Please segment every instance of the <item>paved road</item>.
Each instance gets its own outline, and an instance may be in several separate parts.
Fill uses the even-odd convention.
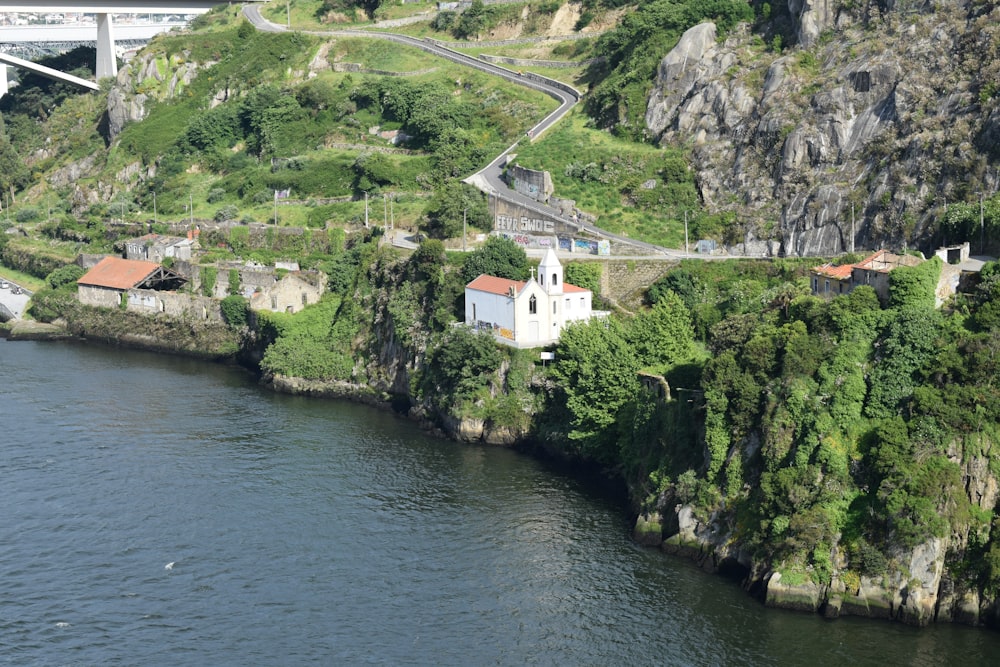
[[[433,40],[417,38],[399,34],[358,30],[337,30],[333,31],[303,31],[309,33],[324,36],[338,36],[361,37],[386,40],[415,47],[456,63],[504,78],[513,83],[543,92],[559,102],[558,108],[545,117],[530,130],[529,135],[532,140],[536,139],[568,113],[580,101],[581,93],[569,85],[532,74],[525,75],[448,48]],[[621,236],[595,226],[577,222],[562,214],[559,210],[510,189],[501,177],[507,156],[517,148],[519,142],[515,142],[482,169],[464,180],[489,194],[501,194],[504,198],[546,216],[564,220],[566,224],[575,225],[580,232],[630,245],[645,251],[674,258],[679,258],[691,255]],[[270,32],[285,32],[286,27],[269,21],[261,16],[258,5],[245,5],[242,12],[258,30]]]
[[[8,317],[8,313],[14,319],[21,319],[31,295],[21,287],[13,283],[4,278],[0,277],[0,320]],[[20,292],[16,294],[13,292],[16,288]],[[6,309],[6,313],[2,312]]]

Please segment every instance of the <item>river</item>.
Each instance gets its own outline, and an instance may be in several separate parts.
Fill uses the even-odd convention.
[[[0,504],[0,663],[21,665],[782,665],[993,664],[1000,653],[1000,632],[945,625],[918,630],[898,624],[857,619],[824,620],[814,615],[767,609],[722,577],[704,574],[689,562],[632,544],[623,499],[605,487],[567,475],[516,452],[437,440],[389,413],[354,404],[289,397],[266,392],[242,370],[158,355],[78,344],[0,341]]]

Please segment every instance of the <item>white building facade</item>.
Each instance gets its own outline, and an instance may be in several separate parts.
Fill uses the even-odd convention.
[[[470,282],[465,289],[465,323],[478,329],[491,331],[500,342],[520,348],[544,347],[556,343],[564,327],[571,322],[590,319],[593,315],[591,291],[563,281],[563,268],[554,251],[549,248],[538,268],[538,275],[524,282],[483,275]]]

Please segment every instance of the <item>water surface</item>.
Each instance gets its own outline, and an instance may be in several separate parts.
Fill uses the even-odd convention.
[[[261,389],[242,370],[105,347],[0,341],[0,662],[21,665],[364,665],[572,665],[995,664],[1000,635],[992,631],[945,625],[918,630],[897,624],[856,619],[825,620],[817,616],[767,609],[724,578],[704,574],[688,562],[631,543],[623,499],[516,453],[434,439],[389,413],[354,404],[280,396]]]

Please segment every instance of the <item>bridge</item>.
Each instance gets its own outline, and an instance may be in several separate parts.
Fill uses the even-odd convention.
[[[201,14],[220,4],[219,0],[0,0],[0,12],[44,13],[80,13],[97,14],[96,26],[45,26],[45,39],[32,38],[32,42],[49,41],[96,41],[97,56],[96,79],[117,76],[117,64],[115,46],[115,28],[131,36],[132,26],[113,26],[111,15],[116,13],[169,15],[184,14]],[[98,89],[96,83],[82,79],[5,54],[0,54],[0,64],[16,66],[34,71],[44,76],[94,90]],[[0,43],[17,41],[7,35],[16,36],[22,28],[6,28],[0,28]],[[70,30],[58,30],[63,27],[85,31],[90,39],[64,39],[65,35],[70,34]],[[0,81],[2,92],[6,92],[6,67],[0,67],[3,71]],[[124,39],[136,39],[129,36]]]

